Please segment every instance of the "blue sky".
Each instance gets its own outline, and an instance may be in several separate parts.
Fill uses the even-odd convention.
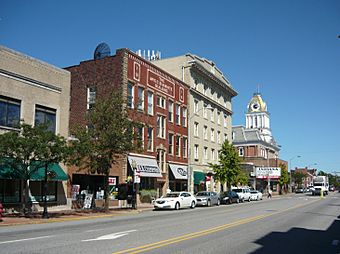
[[[340,171],[340,150],[338,149],[340,140],[340,41],[337,37],[340,33],[340,1],[334,0],[298,0],[198,1],[184,1],[180,0],[164,1],[33,1],[2,0],[0,11],[0,44],[57,66],[64,67],[77,64],[83,60],[92,59],[95,46],[101,42],[107,42],[113,52],[118,48],[161,50],[163,58],[180,55],[189,52],[214,61],[230,81],[239,95],[233,99],[233,125],[244,125],[247,104],[256,90],[258,84],[271,116],[271,126],[273,135],[282,147],[280,157],[290,162],[292,166],[304,167],[310,165],[327,172]]]

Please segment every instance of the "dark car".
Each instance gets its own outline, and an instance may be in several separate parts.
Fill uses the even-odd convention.
[[[239,203],[240,201],[240,199],[238,195],[235,191],[226,191],[228,192],[223,192],[220,194],[221,204],[224,203],[222,204],[226,204]]]

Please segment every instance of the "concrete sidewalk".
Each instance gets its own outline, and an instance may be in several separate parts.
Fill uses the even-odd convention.
[[[153,209],[153,204],[140,204],[137,209],[133,209],[129,207],[118,207],[110,208],[108,212],[104,212],[103,210],[95,209],[82,209],[74,210],[52,211],[48,212],[49,218],[47,219],[42,218],[42,212],[34,212],[29,218],[18,214],[5,214],[0,223],[0,227],[5,226],[9,226],[31,224],[36,224],[47,223],[68,221],[77,220],[91,219],[96,218],[102,218],[116,216],[120,216],[130,214],[137,214],[144,211]]]

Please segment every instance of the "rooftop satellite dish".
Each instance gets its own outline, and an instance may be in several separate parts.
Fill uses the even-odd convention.
[[[104,43],[100,43],[96,48],[94,52],[94,58],[95,60],[104,58],[105,57],[109,56],[111,55],[110,46],[109,48],[108,44]]]

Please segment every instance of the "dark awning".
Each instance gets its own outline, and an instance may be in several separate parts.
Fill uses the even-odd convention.
[[[205,182],[205,178],[206,174],[202,172],[196,171],[194,171],[194,184],[200,184]]]
[[[49,164],[47,171],[49,181],[64,181],[68,180],[68,176],[67,175],[61,167],[56,163],[51,163],[53,164]],[[42,166],[40,167],[32,173],[30,179],[32,180],[41,181],[45,180],[45,168],[46,167]]]
[[[0,179],[23,179],[23,173],[22,175],[23,170],[21,167],[21,163],[19,163],[15,162],[15,160],[11,158],[2,158],[0,161]]]

